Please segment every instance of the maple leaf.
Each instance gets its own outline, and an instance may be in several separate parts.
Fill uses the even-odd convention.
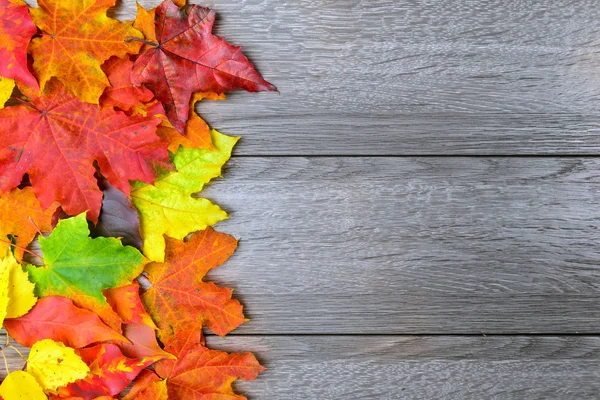
[[[102,178],[98,180],[98,184],[103,193],[102,208],[99,216],[98,223],[94,225],[90,223],[90,231],[92,237],[101,237],[99,236],[120,238],[123,245],[134,247],[141,250],[143,246],[143,242],[139,228],[140,224],[138,212],[132,205],[130,200],[125,194],[114,187],[106,179]]]
[[[151,263],[146,266],[145,270],[152,285],[142,296],[142,301],[160,329],[159,336],[163,342],[173,342],[175,337],[180,336],[180,332],[187,332],[199,322],[206,326],[215,333],[223,336],[246,321],[242,312],[242,307],[238,301],[231,299],[232,291],[203,281],[204,277],[209,270],[222,264],[234,253],[238,242],[231,236],[216,232],[212,228],[208,228],[192,236],[187,243],[166,237],[166,254],[164,263]]]
[[[27,54],[27,48],[32,36],[36,33],[37,29],[31,18],[27,5],[22,0],[0,0],[0,41],[2,45],[0,48],[0,75],[8,78],[17,79],[29,86],[37,89],[39,87],[37,81],[28,69]]]
[[[64,297],[52,296],[39,299],[37,303],[28,313],[21,317],[12,319],[6,319],[4,325],[9,335],[22,345],[28,347],[41,340],[48,339],[64,343],[67,347],[78,348],[101,342],[113,341],[118,342],[127,342],[127,339],[104,324],[96,314],[83,308],[76,307],[70,299]]]
[[[190,103],[190,114],[183,136],[176,130],[167,119],[162,122],[157,129],[157,135],[169,143],[168,150],[176,154],[180,146],[188,148],[196,148],[214,150],[211,134],[211,130],[206,122],[194,111],[195,103],[200,101],[205,98],[213,100],[224,100],[225,96],[222,94],[198,92],[194,94]],[[156,117],[166,118],[165,111],[161,104],[157,102],[155,107],[151,110]]]
[[[134,381],[131,389],[129,393],[123,397],[123,400],[168,400],[166,381],[162,379],[152,371],[148,370],[143,370]]]
[[[149,39],[156,39],[154,46],[148,46],[137,59],[132,69],[131,78],[134,85],[146,84],[153,92],[156,98],[162,102],[173,126],[180,132],[184,132],[189,110],[189,105],[192,93],[197,91],[221,93],[241,88],[252,92],[269,90],[274,91],[275,87],[263,79],[250,62],[242,53],[240,47],[230,45],[224,40],[211,34],[216,14],[208,8],[188,4],[182,12],[171,0],[165,0],[155,9],[155,35]]]
[[[164,257],[164,234],[177,239],[182,239],[191,232],[204,229],[227,217],[226,213],[206,199],[191,197],[195,193],[201,191],[205,184],[212,179],[221,175],[221,168],[230,157],[232,149],[238,139],[224,135],[212,129],[212,140],[216,150],[190,149],[182,147],[173,157],[173,161],[178,171],[164,174],[155,181],[154,185],[148,185],[138,182],[133,184],[131,195],[132,203],[138,210],[140,214],[141,231],[144,242],[143,252],[146,257],[153,261],[162,261]]]
[[[67,347],[62,343],[46,339],[35,343],[31,349],[27,362],[27,372],[31,374],[45,391],[57,389],[70,383],[86,377],[90,369],[75,352],[74,349]]]
[[[134,63],[128,58],[112,57],[104,63],[102,67],[107,74],[110,85],[104,92],[100,100],[100,104],[105,107],[118,107],[124,111],[128,111],[137,106],[150,101],[154,96],[150,90],[143,86],[135,86],[131,83],[130,74],[131,69]]]
[[[81,214],[77,217],[61,220],[48,238],[40,237],[39,241],[43,254],[44,267],[26,266],[31,278],[36,285],[36,293],[38,297],[55,296],[63,296],[71,298],[76,305],[96,312],[102,320],[115,330],[120,330],[121,320],[107,302],[102,292],[105,289],[118,287],[129,283],[142,272],[143,257],[137,249],[122,245],[118,239],[101,237],[93,239],[89,237],[89,231],[85,215]]]
[[[48,232],[52,230],[52,217],[58,205],[53,203],[48,209],[44,210],[37,199],[31,187],[26,187],[22,189],[14,189],[0,197],[0,234],[0,254],[5,254],[7,250],[11,247],[8,243],[2,242],[7,240],[8,235],[14,237],[15,253],[17,260],[21,261],[23,256],[23,249],[27,247],[35,237],[38,229],[44,232]]]
[[[33,39],[28,49],[34,59],[33,68],[40,80],[40,85],[43,90],[52,77],[57,77],[83,102],[98,104],[99,99],[109,82],[100,65],[112,56],[123,57],[130,53],[138,53],[142,43],[127,40],[131,38],[141,38],[142,34],[129,23],[121,22],[108,17],[105,12],[116,4],[116,0],[38,0],[38,8],[31,9],[31,14],[35,23],[42,33],[41,37]]]
[[[56,392],[56,397],[52,396],[51,398],[68,398],[70,397],[81,398],[85,400],[91,400],[101,396],[114,396],[118,394],[130,384],[142,370],[156,361],[154,358],[132,359],[124,356],[116,345],[110,344],[103,344],[92,347],[78,350],[78,353],[91,370],[87,377],[78,381],[71,383],[65,387],[59,388]]]
[[[24,174],[28,173],[33,188],[43,208],[48,208],[54,201],[58,201],[66,213],[73,215],[89,210],[88,218],[96,222],[100,210],[102,194],[98,187],[95,177],[94,161],[98,163],[101,173],[116,187],[128,195],[130,189],[129,180],[136,179],[151,183],[156,176],[154,165],[168,163],[166,145],[155,133],[155,128],[161,121],[152,117],[128,116],[121,112],[80,102],[58,82],[54,80],[47,85],[45,94],[40,96],[29,89],[24,89],[24,93],[31,99],[29,103],[0,110],[0,191],[7,191],[19,185]]]
[[[235,399],[244,400],[245,396],[235,395],[231,384],[237,379],[254,380],[264,369],[251,353],[240,354],[236,353],[230,354],[223,352],[209,349],[200,345],[196,345],[178,354],[178,360],[161,360],[155,366],[155,371],[165,382],[169,399],[203,400],[212,399]]]
[[[105,297],[112,308],[119,316],[124,324],[142,323],[154,328],[156,328],[151,318],[145,310],[141,301],[139,293],[140,289],[137,283],[136,283],[115,288],[107,289],[103,291]]]
[[[42,388],[33,376],[27,372],[21,371],[13,371],[5,378],[0,386],[0,395],[3,400],[21,400],[25,399],[30,400],[48,400]]]

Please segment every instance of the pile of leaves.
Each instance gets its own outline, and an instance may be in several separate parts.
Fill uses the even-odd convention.
[[[14,342],[32,348],[22,370],[10,372],[0,385],[2,399],[244,399],[231,388],[236,379],[252,380],[263,370],[252,354],[230,354],[205,347],[203,327],[222,337],[246,321],[240,303],[232,298],[232,291],[204,280],[206,273],[225,262],[235,251],[238,242],[231,236],[214,231],[211,226],[228,215],[216,205],[196,195],[206,183],[219,176],[237,140],[211,129],[195,112],[195,103],[204,99],[224,99],[223,92],[238,89],[253,91],[276,90],[258,74],[239,48],[212,34],[215,13],[207,8],[166,0],[151,11],[138,6],[137,20],[123,23],[106,15],[116,0],[39,0],[35,9],[19,0],[0,0],[0,275],[0,321]],[[17,349],[8,342],[0,352],[10,348]]]

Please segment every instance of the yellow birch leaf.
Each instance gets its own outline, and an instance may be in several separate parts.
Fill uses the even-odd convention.
[[[11,254],[2,261],[2,268],[8,268],[9,272],[8,297],[8,304],[6,310],[6,318],[17,318],[26,314],[36,304],[37,300],[34,294],[35,285],[29,281],[29,275],[16,260]]]
[[[0,386],[0,396],[5,400],[45,400],[48,398],[44,393],[42,388],[31,374],[23,371],[13,371],[4,380]]]
[[[67,347],[63,344],[49,339],[45,339],[34,344],[29,355],[27,363],[27,372],[34,376],[37,381],[45,391],[50,391],[55,390],[70,383],[86,377],[90,371],[89,368],[75,352],[74,349]]]
[[[2,325],[5,318],[6,318],[7,310],[9,302],[9,289],[10,273],[11,259],[15,260],[10,254],[0,261],[0,326]]]

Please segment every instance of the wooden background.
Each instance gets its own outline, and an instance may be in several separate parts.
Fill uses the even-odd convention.
[[[600,1],[582,0],[297,0],[206,0],[219,14],[216,32],[244,50],[265,78],[276,85],[281,93],[232,93],[226,102],[202,102],[199,112],[216,130],[243,137],[224,175],[203,194],[229,211],[232,218],[216,228],[241,238],[240,248],[230,262],[210,275],[212,281],[235,288],[251,321],[224,339],[209,336],[209,345],[220,349],[255,352],[268,369],[258,380],[235,385],[251,399],[592,399],[600,397],[600,196]],[[135,2],[127,0],[116,10],[116,16],[134,18]],[[140,3],[152,7],[160,1],[146,0]]]

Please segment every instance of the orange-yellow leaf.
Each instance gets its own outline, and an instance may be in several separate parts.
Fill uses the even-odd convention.
[[[38,0],[38,8],[30,9],[33,20],[41,32],[41,37],[35,39],[31,42],[29,50],[34,59],[33,68],[40,80],[42,91],[47,83],[52,77],[57,77],[80,99],[85,102],[97,104],[102,92],[110,84],[100,65],[112,56],[124,57],[127,53],[137,53],[141,47],[141,42],[128,40],[134,38],[142,38],[142,34],[129,23],[120,22],[107,16],[107,10],[115,5],[116,0]]]
[[[154,329],[156,326],[144,308],[140,298],[139,289],[139,285],[135,283],[133,284],[104,290],[103,293],[112,309],[119,315],[123,323],[129,324],[138,323],[146,324]]]
[[[159,336],[164,342],[178,336],[178,332],[187,331],[201,322],[216,334],[225,335],[246,321],[242,312],[242,306],[238,301],[231,299],[232,291],[203,281],[204,276],[209,270],[222,264],[232,255],[237,246],[237,241],[231,236],[216,232],[210,227],[190,237],[189,241],[185,242],[166,237],[165,263],[154,262],[147,265],[145,269],[153,286],[141,296],[146,308],[160,329]]]
[[[147,370],[143,370],[135,380],[129,393],[124,396],[122,400],[168,400],[166,381],[157,376],[153,371]]]
[[[22,248],[26,248],[36,236],[38,229],[44,232],[50,232],[52,229],[52,217],[59,204],[53,203],[48,209],[44,210],[37,199],[31,186],[23,189],[14,189],[0,197],[0,234],[0,255],[4,255],[10,247],[5,241],[8,241],[7,235],[12,235],[15,239],[15,257],[19,262],[22,260],[23,252]]]

